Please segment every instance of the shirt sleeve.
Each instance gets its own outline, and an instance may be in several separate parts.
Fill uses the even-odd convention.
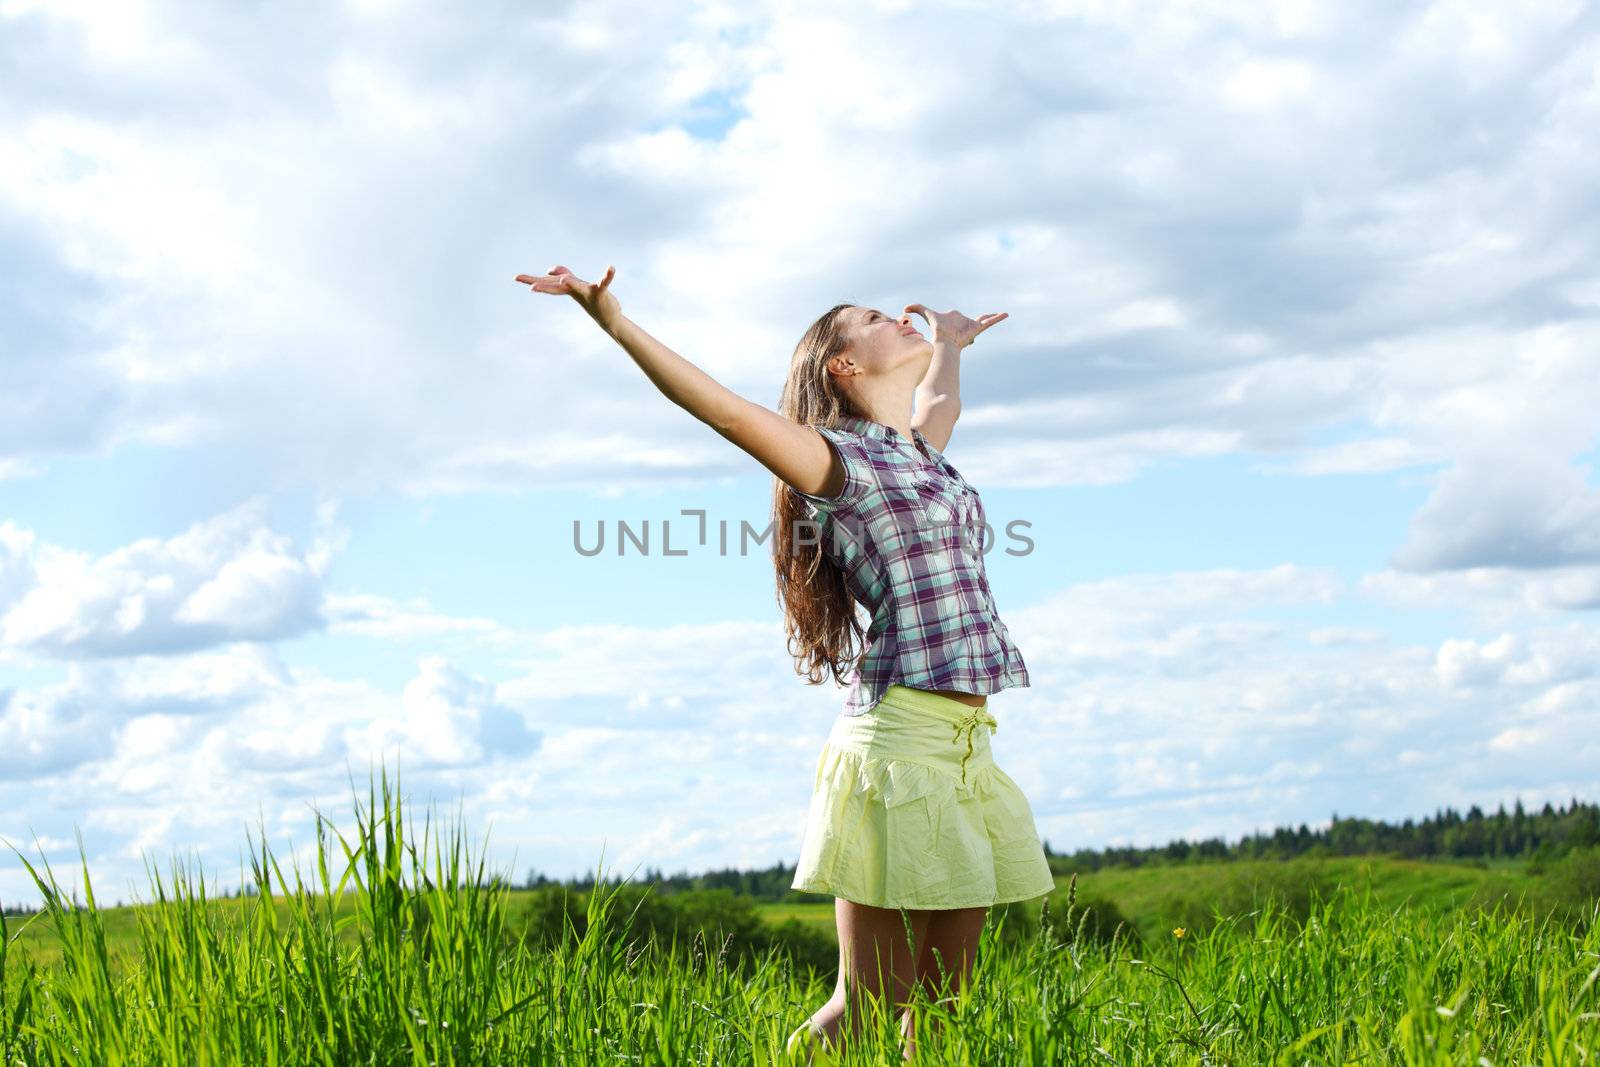
[[[797,496],[814,504],[820,509],[832,510],[855,505],[863,499],[874,480],[868,462],[857,436],[848,431],[822,426],[814,426],[840,459],[845,472],[845,483],[840,493],[833,497],[802,492],[790,487]]]

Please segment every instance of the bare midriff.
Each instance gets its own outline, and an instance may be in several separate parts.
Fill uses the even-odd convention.
[[[972,694],[960,691],[945,689],[930,689],[925,691],[954,699],[973,707],[983,707],[986,703],[987,697],[983,695]]]

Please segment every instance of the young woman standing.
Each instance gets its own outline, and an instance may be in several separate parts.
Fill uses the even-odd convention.
[[[964,987],[990,906],[1042,896],[1054,887],[1027,798],[993,760],[988,735],[999,726],[986,707],[988,694],[1029,683],[1026,667],[995,607],[983,566],[985,519],[980,496],[942,454],[959,412],[959,351],[1006,314],[973,319],[912,304],[898,320],[858,304],[837,304],[810,326],[797,345],[776,411],[739,397],[626,318],[609,288],[615,268],[591,284],[558,264],[543,276],[517,275],[533,291],[573,297],[667,396],[774,473],[774,560],[791,652],[810,683],[849,681],[848,695],[818,761],[794,889],[834,895],[841,957],[836,992],[789,1039],[791,1051],[822,1042],[835,1047],[858,1028],[867,1006],[891,999],[901,1014],[907,1058],[915,1052],[915,1023],[905,1007],[918,984],[935,997]],[[910,322],[913,311],[931,324],[932,339],[923,338]],[[870,620],[864,633],[855,611],[859,604]]]

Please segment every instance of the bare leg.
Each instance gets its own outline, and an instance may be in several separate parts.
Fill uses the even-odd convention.
[[[977,954],[980,936],[988,914],[988,908],[979,907],[922,912],[929,920],[918,958],[917,977],[930,1001],[936,1001],[942,996],[953,997],[965,987]],[[908,1010],[902,1015],[902,1031],[906,1038],[907,1057],[914,1056],[916,1031],[912,1012]]]
[[[835,1048],[859,1033],[863,1016],[869,1005],[869,997],[878,998],[889,1011],[906,1004],[917,981],[916,958],[926,934],[932,912],[877,908],[837,898],[836,919],[840,949],[839,980],[832,998],[808,1018],[806,1026]],[[906,938],[909,923],[911,942]]]

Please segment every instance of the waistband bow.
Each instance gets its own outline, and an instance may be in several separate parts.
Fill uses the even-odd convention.
[[[953,743],[959,739],[963,729],[967,731],[967,752],[961,763],[962,784],[965,785],[965,770],[966,762],[974,753],[973,733],[981,725],[987,725],[992,735],[998,728],[998,722],[984,707],[974,709],[954,724]]]

